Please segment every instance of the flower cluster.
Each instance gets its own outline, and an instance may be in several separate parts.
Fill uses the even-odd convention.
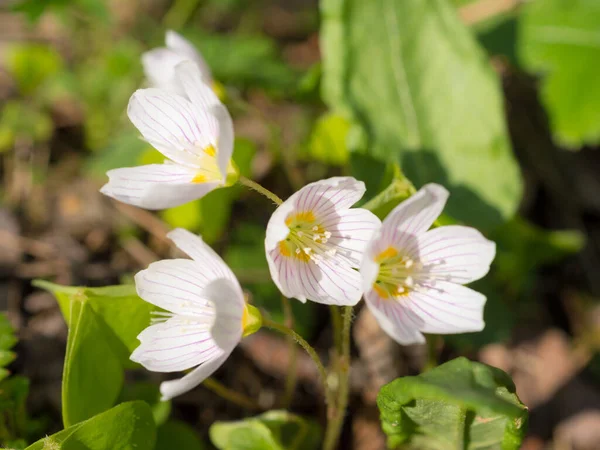
[[[382,222],[369,210],[353,207],[365,194],[365,184],[351,177],[335,177],[308,184],[279,205],[271,217],[266,228],[265,252],[272,279],[284,296],[329,305],[355,305],[363,298],[385,332],[402,345],[425,341],[422,333],[457,333],[479,331],[484,327],[483,316],[485,296],[464,286],[486,274],[495,254],[495,245],[474,229],[462,226],[446,226],[430,229],[443,209],[449,194],[440,185],[428,184],[393,210]],[[136,91],[129,102],[128,115],[145,140],[165,156],[165,163],[108,171],[109,182],[100,191],[117,200],[148,209],[168,208],[199,198],[216,188],[236,182],[237,170],[231,160],[233,149],[233,124],[228,111],[214,91],[211,73],[201,56],[189,42],[170,30],[166,38],[166,47],[147,52],[142,59],[147,78],[153,87]],[[211,375],[228,357],[242,337],[261,327],[260,312],[246,303],[240,283],[221,258],[198,237],[182,229],[176,229],[167,236],[192,259],[160,260],[137,274],[135,278],[138,296],[164,310],[156,313],[152,324],[139,335],[140,345],[130,357],[151,371],[170,372],[195,368],[181,379],[163,383],[160,388],[164,398],[171,398],[189,390]]]

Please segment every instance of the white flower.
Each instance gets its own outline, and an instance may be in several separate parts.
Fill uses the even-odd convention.
[[[427,231],[441,213],[449,195],[446,189],[436,184],[428,184],[407,200],[398,205],[387,217],[365,251],[360,271],[363,276],[366,303],[384,330],[400,344],[425,342],[421,332],[447,334],[479,331],[484,328],[483,309],[486,299],[484,295],[461,285],[482,278],[488,271],[495,254],[495,244],[485,238],[475,229],[463,226],[444,226]]]
[[[294,297],[304,302],[308,299],[319,303],[341,305],[355,305],[360,299],[363,293],[361,278],[358,270],[364,248],[373,232],[380,224],[379,219],[369,211],[360,208],[350,209],[365,193],[365,184],[351,177],[336,177],[309,184],[294,194],[276,209],[268,223],[265,242],[266,254],[272,278],[282,293],[288,297]]]
[[[209,67],[201,55],[192,44],[176,32],[170,30],[166,32],[166,47],[157,48],[144,53],[142,56],[142,62],[145,74],[151,85],[154,87],[173,92],[181,95],[185,95],[184,91],[177,80],[175,69],[178,64],[187,60],[191,61],[199,68],[203,81],[210,86],[213,81],[211,72]]]
[[[179,64],[175,69],[176,75],[187,96],[187,98],[154,88],[137,90],[131,97],[128,108],[129,118],[148,142],[168,159],[164,164],[155,164],[131,168],[119,168],[108,172],[109,182],[101,188],[101,192],[120,201],[148,209],[162,209],[177,206],[203,196],[212,190],[226,183],[228,174],[233,174],[234,170],[230,162],[233,150],[233,127],[230,115],[210,88],[201,80],[198,68],[188,61]]]
[[[193,260],[183,259],[164,260],[153,263],[135,276],[136,290],[142,299],[169,312],[157,312],[152,324],[138,335],[141,345],[129,357],[151,371],[160,372],[173,372],[196,368],[180,379],[161,383],[160,389],[163,399],[169,399],[188,391],[202,382],[220,367],[243,337],[260,328],[260,316],[252,306],[246,305],[241,287],[232,272],[217,254],[197,236],[183,229],[175,229],[167,235],[179,248],[190,256]]]

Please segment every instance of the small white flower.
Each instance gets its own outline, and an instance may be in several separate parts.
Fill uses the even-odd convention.
[[[152,86],[158,88],[182,95],[186,94],[177,79],[175,71],[176,66],[180,63],[187,60],[192,61],[200,70],[202,79],[207,85],[211,86],[213,81],[211,72],[209,67],[201,55],[192,44],[176,32],[170,30],[166,32],[165,44],[166,42],[166,47],[157,48],[144,53],[142,56],[142,62],[145,74],[147,78]]]
[[[360,273],[355,269],[359,267],[363,251],[373,232],[380,224],[379,219],[369,211],[360,208],[350,209],[365,193],[365,184],[351,177],[335,177],[309,184],[294,194],[279,206],[270,219],[266,231],[265,248],[271,275],[275,283],[284,295],[304,302],[308,299],[320,303],[342,305],[354,305],[360,300],[363,291]]]
[[[175,229],[167,235],[179,248],[190,256],[193,260],[183,259],[164,260],[153,263],[135,276],[136,290],[142,299],[167,311],[156,313],[152,324],[138,335],[141,345],[129,357],[151,371],[160,372],[173,372],[196,368],[180,379],[161,383],[160,389],[162,398],[166,400],[186,392],[198,385],[219,368],[228,357],[244,335],[252,333],[260,327],[260,316],[252,306],[246,305],[241,287],[232,272],[217,254],[197,236],[183,229]]]
[[[119,168],[108,172],[109,182],[101,188],[101,192],[120,201],[148,209],[162,209],[177,206],[203,196],[212,190],[226,183],[228,174],[236,173],[230,162],[232,154],[234,137],[232,120],[227,110],[212,91],[201,79],[199,69],[192,63],[188,61],[179,64],[175,70],[177,78],[186,94],[186,98],[154,88],[137,90],[132,96],[128,106],[129,118],[148,142],[168,159],[164,164],[155,164],[130,168]]]
[[[479,331],[484,328],[483,309],[486,299],[484,295],[461,285],[482,278],[488,271],[495,254],[495,244],[485,238],[475,229],[463,226],[444,226],[427,231],[441,213],[449,195],[446,189],[436,184],[428,184],[407,200],[398,205],[387,217],[366,248],[360,270],[363,277],[366,303],[384,330],[400,344],[425,342],[421,332],[447,334]]]

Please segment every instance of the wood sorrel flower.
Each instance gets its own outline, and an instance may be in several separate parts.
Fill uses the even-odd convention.
[[[212,86],[213,80],[210,68],[201,55],[191,43],[174,31],[167,30],[165,39],[166,47],[162,47],[150,50],[142,55],[142,63],[146,77],[152,86],[158,88],[185,96],[185,92],[177,79],[175,71],[176,66],[180,63],[187,60],[192,61],[200,70],[202,79],[207,85]]]
[[[194,63],[185,60],[175,68],[176,76],[186,94],[187,98],[154,88],[137,90],[131,97],[128,108],[129,118],[148,142],[168,159],[164,164],[155,164],[130,168],[121,168],[108,171],[109,182],[101,188],[101,192],[120,201],[148,209],[162,209],[177,206],[203,196],[210,191],[235,179],[236,171],[230,162],[233,150],[233,127],[230,115],[213,92],[201,79],[200,72]]]
[[[164,260],[153,263],[135,276],[136,289],[141,298],[167,311],[155,313],[154,323],[139,334],[140,346],[134,350],[130,358],[152,371],[161,372],[181,371],[196,367],[181,379],[164,382],[159,386],[163,399],[169,399],[188,391],[203,381],[219,368],[231,353],[242,337],[258,330],[261,324],[260,313],[253,307],[245,303],[243,292],[235,276],[219,256],[197,236],[183,229],[175,229],[167,235],[179,248],[190,256],[193,260],[183,259]]]
[[[495,244],[485,238],[475,229],[463,226],[444,226],[427,231],[441,213],[449,195],[446,189],[436,184],[428,184],[407,200],[398,205],[387,217],[366,248],[360,270],[363,277],[366,303],[385,332],[401,344],[424,342],[422,332],[446,334],[479,331],[484,328],[483,309],[486,299],[484,295],[461,285],[482,278],[488,271],[495,254]]]
[[[355,268],[359,267],[363,250],[373,232],[380,224],[379,219],[367,209],[349,208],[362,197],[365,191],[365,184],[351,177],[335,177],[309,184],[294,194],[279,206],[270,219],[266,231],[265,248],[271,275],[275,283],[284,295],[304,302],[308,299],[319,303],[341,305],[355,305],[363,294],[361,276]]]

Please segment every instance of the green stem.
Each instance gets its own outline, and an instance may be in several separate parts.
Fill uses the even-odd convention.
[[[258,410],[262,409],[255,400],[243,394],[234,391],[224,385],[213,378],[208,378],[201,384],[222,398],[238,405],[244,408],[252,410]]]
[[[288,409],[292,402],[297,383],[297,359],[298,347],[295,345],[294,338],[288,336],[290,358],[291,360],[289,365],[286,379],[285,388],[282,404],[285,409]],[[282,304],[284,315],[285,324],[288,328],[292,329],[294,325],[294,319],[290,301],[287,297],[282,296]]]
[[[272,192],[252,180],[240,175],[238,182],[243,185],[258,192],[264,196],[268,198],[276,204],[279,205],[283,203],[282,199]]]
[[[338,387],[335,408],[328,423],[323,446],[323,450],[333,450],[336,448],[342,429],[349,399],[349,380],[350,358],[350,333],[353,311],[352,306],[346,306],[343,310],[343,322],[341,343],[342,347],[342,351],[338,365],[339,370],[338,377]]]
[[[342,339],[342,318],[340,314],[339,307],[334,305],[329,305],[332,323],[334,343],[336,351],[336,357],[340,356],[342,352],[341,337]]]
[[[324,366],[314,348],[301,336],[293,330],[285,326],[268,319],[263,316],[263,326],[270,328],[294,339],[308,354],[314,362],[317,367],[321,380],[326,398],[326,402],[329,404],[331,400],[327,380],[327,373]]]

